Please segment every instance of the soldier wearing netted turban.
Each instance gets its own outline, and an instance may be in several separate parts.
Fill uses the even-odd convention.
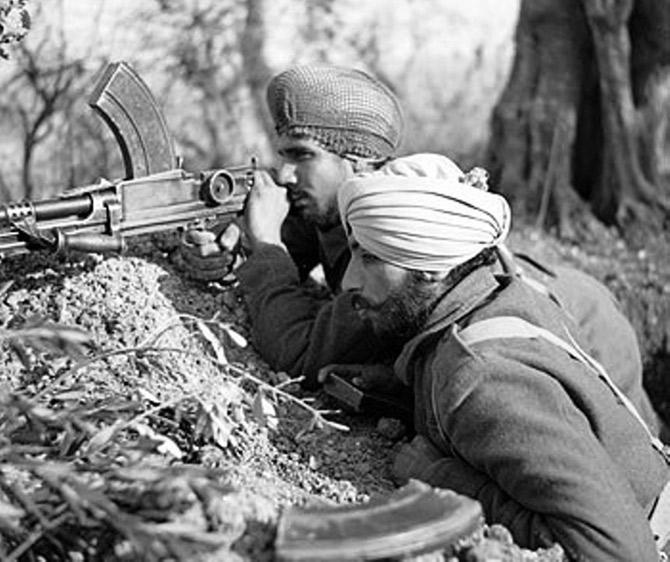
[[[375,161],[385,161],[395,154],[401,139],[403,123],[402,114],[398,101],[392,92],[384,84],[362,71],[353,69],[327,66],[296,66],[281,73],[271,80],[267,89],[267,103],[278,135],[307,136],[317,141],[327,150],[341,156],[367,159]]]
[[[269,82],[266,93],[267,105],[276,129],[276,148],[280,161],[272,182],[260,183],[250,196],[247,206],[247,224],[253,248],[251,256],[237,272],[249,306],[256,344],[264,357],[274,368],[305,377],[305,386],[314,387],[319,368],[334,362],[364,362],[384,352],[366,323],[360,321],[351,304],[351,295],[339,294],[341,281],[349,260],[349,251],[337,208],[337,192],[344,181],[358,174],[374,170],[393,160],[402,141],[403,117],[398,99],[388,86],[362,70],[326,65],[299,65],[281,72]],[[338,296],[329,301],[317,300],[301,287],[317,265],[330,292]]]

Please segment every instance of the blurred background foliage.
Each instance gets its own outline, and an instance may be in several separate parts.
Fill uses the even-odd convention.
[[[254,153],[266,162],[272,161],[272,129],[264,104],[264,87],[271,75],[294,63],[323,62],[361,67],[383,79],[397,94],[405,107],[407,123],[403,153],[425,150],[446,153],[466,165],[481,158],[488,137],[490,113],[507,80],[513,56],[513,37],[519,1],[472,0],[466,4],[457,0],[302,0],[148,0],[141,3],[128,0],[27,0],[33,27],[24,39],[10,47],[8,60],[0,60],[0,200],[49,196],[71,186],[89,184],[101,177],[113,179],[123,174],[119,155],[112,136],[85,103],[99,72],[109,61],[126,60],[142,75],[161,104],[186,169],[195,169],[244,163]]]

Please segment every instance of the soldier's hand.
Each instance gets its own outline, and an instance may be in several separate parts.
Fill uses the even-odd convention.
[[[213,281],[222,279],[236,267],[241,245],[242,233],[238,225],[231,222],[218,236],[215,232],[202,229],[195,229],[187,230],[183,235],[180,248],[185,267],[192,278],[203,281]]]
[[[384,364],[332,364],[324,367],[319,370],[317,377],[318,383],[323,384],[332,373],[348,380],[353,384],[363,390],[393,393],[400,390],[402,386],[401,382],[395,377],[392,367]]]
[[[392,469],[392,475],[397,483],[404,483],[411,478],[425,480],[424,473],[429,466],[444,457],[443,453],[430,441],[422,435],[418,435],[413,438],[411,442],[403,444],[395,457]]]
[[[246,200],[245,213],[246,232],[248,236],[252,251],[257,245],[262,243],[278,245],[284,247],[281,238],[281,227],[289,211],[289,204],[286,188],[277,185],[268,171],[256,171],[254,184]]]

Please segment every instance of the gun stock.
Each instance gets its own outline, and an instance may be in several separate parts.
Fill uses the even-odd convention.
[[[148,87],[125,62],[109,64],[94,88],[89,104],[110,128],[122,153],[126,175],[125,179],[111,182],[104,179],[96,184],[72,189],[57,198],[35,201],[22,201],[0,205],[0,257],[42,249],[57,252],[77,251],[90,252],[121,252],[128,236],[194,226],[207,226],[240,213],[253,182],[256,163],[253,157],[249,165],[217,169],[196,173],[187,172],[177,165],[171,138],[161,111]]]

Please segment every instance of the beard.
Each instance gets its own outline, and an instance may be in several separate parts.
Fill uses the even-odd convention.
[[[331,206],[324,210],[307,208],[303,209],[302,217],[308,222],[316,226],[322,230],[326,230],[340,224],[339,209],[335,206]]]
[[[289,192],[289,199],[296,213],[304,220],[322,230],[326,230],[340,224],[339,210],[336,201],[328,202],[326,208],[321,208],[317,202],[309,196],[301,192]]]
[[[416,275],[411,275],[401,287],[395,290],[382,302],[375,305],[360,296],[355,301],[355,305],[370,322],[377,338],[383,342],[389,353],[394,353],[422,330],[435,306],[443,293],[440,284],[431,283]]]

